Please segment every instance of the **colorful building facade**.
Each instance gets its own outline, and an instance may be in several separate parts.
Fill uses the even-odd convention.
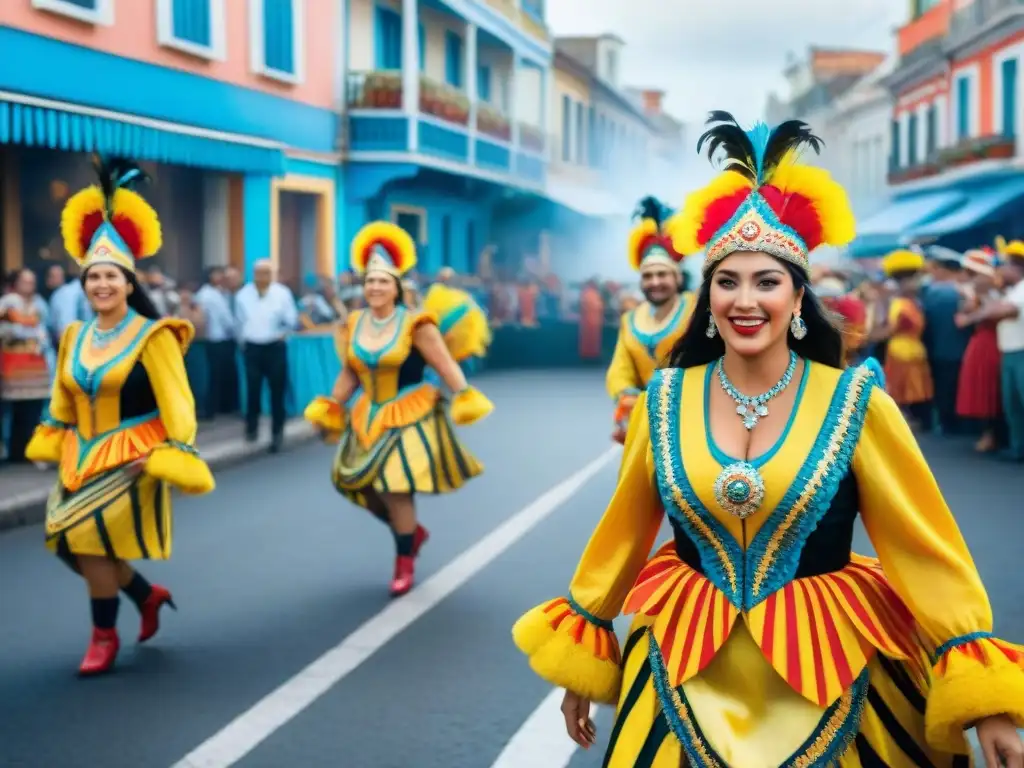
[[[181,283],[198,282],[205,266],[231,264],[245,269],[262,257],[278,261],[282,280],[294,285],[307,273],[335,274],[339,261],[338,220],[343,211],[337,143],[342,69],[335,64],[345,11],[342,0],[6,0],[0,7],[0,49],[7,64],[0,67],[0,235],[5,270],[24,265],[38,267],[63,258],[58,232],[60,210],[66,197],[91,180],[89,153],[124,154],[140,160],[158,181],[148,193],[165,222],[165,248],[156,261]]]
[[[475,272],[482,250],[496,248],[495,262],[513,265],[539,250],[539,230],[523,225],[543,206],[548,162],[548,114],[546,94],[550,92],[552,50],[541,0],[347,0],[344,28],[345,113],[342,122],[344,237],[346,243],[366,221],[384,217],[409,231],[419,246],[419,272],[431,276],[443,267]]]
[[[1024,113],[1024,96],[1020,74],[1024,52],[1024,4],[1018,0],[918,0],[912,4],[912,17],[898,32],[899,62],[884,81],[894,99],[890,138],[889,179],[894,196],[891,206],[860,226],[862,234],[854,248],[855,255],[874,255],[901,242],[937,242],[961,249],[991,242],[996,234],[1019,236],[1024,233],[1024,183],[1020,134]]]

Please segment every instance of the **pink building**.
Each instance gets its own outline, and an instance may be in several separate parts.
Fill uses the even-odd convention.
[[[342,71],[337,55],[342,37],[342,0],[4,0],[0,5],[0,50],[7,65],[0,67],[0,228],[4,272],[23,264],[37,269],[65,259],[58,232],[59,213],[66,196],[91,181],[88,153],[122,154],[144,162],[158,181],[147,194],[157,207],[166,225],[166,245],[157,262],[182,283],[199,282],[204,267],[223,264],[245,266],[265,256],[278,260],[282,279],[296,287],[306,275],[337,273],[336,235],[339,162],[336,143]]]

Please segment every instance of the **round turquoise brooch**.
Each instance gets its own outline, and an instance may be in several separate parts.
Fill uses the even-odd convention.
[[[731,514],[741,519],[749,517],[758,511],[764,499],[765,489],[763,480],[756,468],[746,462],[737,462],[724,468],[717,478],[714,489],[715,497],[720,506]]]

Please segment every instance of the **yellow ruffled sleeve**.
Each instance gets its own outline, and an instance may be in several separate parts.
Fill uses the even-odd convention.
[[[934,748],[953,753],[967,751],[964,731],[983,717],[1007,713],[1019,727],[1024,727],[1024,648],[994,638],[992,613],[987,594],[963,538],[918,445],[895,402],[878,387],[871,394],[863,431],[854,458],[864,523],[890,583],[910,609],[933,650],[933,679],[926,709],[926,738]]]
[[[617,701],[621,681],[620,650],[612,624],[650,553],[663,517],[663,509],[654,484],[649,429],[646,419],[637,417],[632,420],[623,463],[616,489],[604,514],[585,549],[566,596],[543,603],[524,614],[513,627],[513,638],[520,650],[528,656],[532,670],[549,682],[600,703],[613,704]],[[646,413],[644,393],[637,403],[637,411]]]
[[[451,411],[452,419],[455,424],[462,426],[472,424],[488,416],[494,409],[493,403],[475,387],[469,386],[453,396]]]
[[[160,417],[167,434],[167,441],[152,451],[147,460],[145,470],[148,475],[167,481],[186,494],[203,494],[212,491],[215,486],[213,477],[206,463],[200,458],[195,446],[197,424],[194,399],[187,376],[184,361],[184,352],[192,338],[192,326],[186,321],[165,318],[150,335],[141,354],[141,361],[147,373],[157,404]]]
[[[330,397],[322,396],[317,396],[309,404],[304,411],[304,419],[319,430],[325,442],[334,443],[339,441],[347,421],[344,407],[336,400]]]
[[[624,395],[631,396],[634,401],[642,389],[642,383],[632,357],[629,353],[624,340],[628,331],[631,313],[626,313],[622,319],[613,356],[606,374],[606,388],[610,397],[618,403]]]
[[[73,398],[64,385],[62,377],[69,351],[75,342],[82,326],[79,321],[68,326],[63,333],[58,349],[56,370],[47,409],[28,444],[25,451],[27,460],[35,462],[59,463],[62,457],[65,433],[77,422]]]

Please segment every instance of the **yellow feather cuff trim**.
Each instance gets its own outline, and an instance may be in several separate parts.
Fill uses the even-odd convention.
[[[33,462],[59,463],[62,457],[64,440],[66,429],[42,425],[35,429],[32,437],[25,450],[26,459]]]
[[[621,684],[620,651],[617,638],[613,632],[593,624],[574,612],[565,598],[559,598],[529,610],[513,626],[513,639],[519,649],[528,656],[531,668],[544,680],[596,702],[613,705],[617,701]]]
[[[317,396],[306,408],[303,415],[305,420],[321,431],[326,442],[337,442],[346,425],[346,417],[344,409],[338,402],[329,397]]]
[[[215,484],[212,474],[207,464],[195,454],[181,450],[171,445],[165,445],[155,448],[146,461],[145,472],[151,476],[168,482],[182,492],[191,495],[199,495],[208,493],[214,490]]]
[[[1024,648],[993,638],[979,638],[956,646],[943,655],[933,669],[933,682],[926,708],[926,737],[929,744],[936,749],[952,753],[968,752],[964,732],[977,721],[989,716],[1004,714],[1010,717],[1018,728],[1024,728]]]
[[[474,387],[469,387],[454,396],[452,403],[451,416],[456,425],[467,425],[472,424],[484,418],[494,410],[494,404]]]

